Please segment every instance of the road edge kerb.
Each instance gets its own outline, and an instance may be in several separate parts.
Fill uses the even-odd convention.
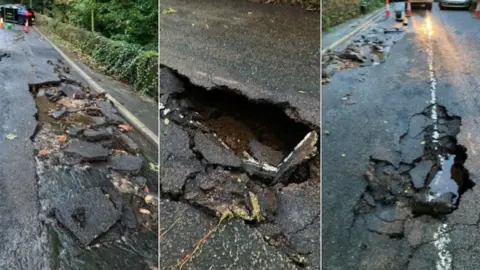
[[[356,28],[335,42],[325,48],[321,50],[321,55],[325,54],[327,51],[332,49],[342,44],[353,36],[355,35],[369,26],[374,22],[379,19],[384,12],[385,12],[385,8],[381,8],[381,9],[375,12],[379,14],[374,14],[370,19],[360,26]]]
[[[50,43],[55,50],[65,59],[70,66],[74,68],[93,90],[100,94],[104,94],[115,106],[122,117],[126,119],[127,122],[143,136],[159,148],[159,138],[144,124],[119,102],[115,98],[109,94],[99,85],[87,74],[68,56],[60,49],[48,38],[37,28],[35,26],[31,27],[40,34],[46,41]]]

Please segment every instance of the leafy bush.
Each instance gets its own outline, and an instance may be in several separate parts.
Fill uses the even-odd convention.
[[[158,52],[154,51],[145,51],[142,46],[121,41],[117,41],[109,39],[101,35],[63,23],[41,14],[37,14],[37,23],[44,31],[58,36],[90,56],[95,62],[103,67],[106,74],[132,85],[135,90],[156,99],[158,94]]]
[[[111,39],[142,45],[148,50],[156,50],[158,42],[158,0],[33,0],[22,2],[27,3],[32,3],[34,9],[37,13],[41,13],[61,22],[67,23],[83,29],[92,31],[92,13],[93,15],[93,25],[95,32],[99,32],[104,36]],[[0,0],[1,2],[20,2],[13,0]]]
[[[322,0],[322,29],[324,30],[342,23],[354,18],[364,13],[370,12],[381,7],[385,5],[385,0]]]

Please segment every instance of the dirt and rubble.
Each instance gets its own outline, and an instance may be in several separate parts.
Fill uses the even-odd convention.
[[[37,128],[31,139],[34,147],[41,214],[43,221],[48,227],[56,267],[72,269],[102,269],[106,265],[119,269],[135,268],[153,269],[157,262],[158,217],[157,172],[156,165],[144,155],[144,151],[138,143],[135,131],[121,117],[111,102],[103,95],[97,94],[74,79],[67,66],[59,60],[48,64],[53,65],[61,80],[44,83],[31,84],[29,89],[37,106]]]
[[[383,63],[389,55],[392,48],[397,41],[402,37],[405,30],[402,26],[398,26],[393,28],[384,28],[382,27],[374,28],[358,36],[344,49],[340,51],[334,51],[330,50],[322,55],[322,84],[329,83],[331,78],[336,72],[347,69],[353,69],[375,65]]]
[[[160,98],[161,137],[160,158],[160,189],[161,193],[160,208],[162,222],[160,229],[161,264],[167,269],[190,268],[201,268],[207,264],[225,268],[239,267],[248,268],[260,268],[277,266],[283,269],[294,269],[299,268],[320,269],[320,167],[318,127],[305,125],[302,121],[288,116],[286,104],[274,104],[266,100],[250,100],[236,90],[223,87],[207,89],[191,84],[188,79],[170,68],[162,66],[160,74],[161,89]],[[240,263],[240,258],[253,258]]]

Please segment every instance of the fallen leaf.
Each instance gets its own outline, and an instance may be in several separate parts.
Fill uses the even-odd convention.
[[[115,149],[114,151],[113,149],[112,156],[118,156],[127,155],[128,153],[126,151],[122,150]]]
[[[134,129],[130,126],[125,124],[122,124],[118,125],[118,126],[121,131],[126,131],[128,132],[133,130]]]
[[[248,12],[248,15],[252,15],[252,12]]]
[[[235,215],[244,220],[250,221],[253,220],[253,217],[249,215],[248,211],[241,207],[234,205],[231,208],[231,209]]]
[[[86,105],[86,101],[84,100],[75,100],[71,98],[65,97],[56,102],[58,104],[63,106],[67,108],[80,108],[85,106]]]
[[[298,92],[303,94],[307,92],[304,91],[298,91]]]
[[[56,136],[57,141],[62,144],[67,140],[67,136],[65,135],[58,135],[60,136]]]
[[[159,171],[159,165],[153,164],[155,163],[150,162],[149,165],[151,170],[157,172]]]
[[[254,193],[253,192],[249,192],[250,200],[252,207],[252,217],[258,221],[260,221],[264,219],[262,215],[261,216],[260,206],[258,200],[258,199]]]
[[[110,199],[111,195],[109,194],[105,194],[105,197],[108,199]]]
[[[152,213],[148,210],[143,208],[141,208],[140,207],[139,212],[143,214],[148,214],[149,215]]]
[[[166,125],[170,124],[169,123],[169,119],[167,118],[165,118],[164,123]]]
[[[40,150],[39,153],[39,155],[48,155],[49,153],[49,151],[47,150]]]
[[[209,25],[207,24],[205,24],[206,28],[209,29]]]
[[[166,15],[167,14],[172,14],[176,13],[176,10],[171,8],[167,9],[169,10],[164,10],[163,9],[162,14]]]
[[[9,140],[13,140],[13,139],[17,138],[17,135],[13,134],[7,134],[5,138]]]
[[[146,195],[144,199],[147,204],[151,204],[153,201],[153,196],[149,195]]]

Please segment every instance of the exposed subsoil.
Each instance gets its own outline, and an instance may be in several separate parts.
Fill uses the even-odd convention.
[[[322,56],[322,84],[329,83],[331,77],[338,71],[349,69],[353,69],[375,65],[377,65],[385,62],[394,44],[402,37],[405,30],[400,24],[396,27],[391,29],[383,28],[376,28],[372,29],[351,42],[344,50],[338,52],[336,51],[329,51]]]
[[[354,209],[355,217],[352,226],[360,219],[364,221],[369,231],[395,238],[404,238],[404,226],[405,222],[423,215],[428,215],[440,219],[456,210],[461,201],[461,195],[466,191],[474,186],[474,182],[469,179],[469,172],[463,165],[468,157],[466,148],[458,144],[456,138],[460,131],[461,117],[448,115],[446,108],[437,104],[437,128],[431,114],[433,104],[421,112],[411,116],[408,130],[400,138],[402,162],[397,167],[389,161],[372,159],[364,176],[368,183],[367,187]],[[436,129],[439,133],[438,142],[432,138]]]
[[[157,206],[158,202],[156,180],[151,177],[151,165],[146,162],[141,147],[134,141],[133,130],[117,113],[116,109],[104,96],[96,94],[71,78],[68,68],[60,60],[56,63],[48,62],[56,67],[56,71],[62,80],[42,84],[30,85],[30,91],[36,103],[37,109],[36,118],[38,122],[36,130],[31,139],[35,148],[35,155],[41,214],[50,234],[50,243],[52,247],[53,267],[65,269],[102,269],[106,265],[119,269],[128,269],[152,268],[157,264],[158,215]],[[144,242],[138,245],[139,238]]]
[[[160,184],[162,200],[172,200],[186,203],[208,214],[214,219],[219,216],[226,216],[244,220],[248,226],[255,228],[261,233],[268,244],[274,246],[300,267],[314,268],[319,266],[319,260],[315,250],[305,251],[293,242],[299,232],[319,221],[320,209],[319,193],[320,181],[320,170],[318,128],[304,125],[301,120],[289,117],[286,111],[291,110],[287,104],[273,104],[266,100],[250,100],[233,89],[221,88],[207,89],[191,84],[187,78],[181,76],[167,67],[162,67],[160,76],[161,88],[160,98],[161,136]],[[299,208],[308,213],[295,220],[304,225],[290,225],[290,215],[298,215]]]

